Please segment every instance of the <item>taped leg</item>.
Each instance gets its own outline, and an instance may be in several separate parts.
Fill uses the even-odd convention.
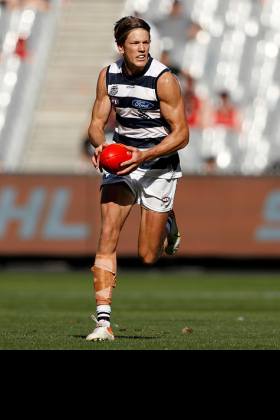
[[[91,270],[94,274],[94,286],[97,306],[107,305],[111,306],[113,290],[116,286],[117,265],[116,256],[116,252],[112,253],[114,254],[105,255],[97,253],[94,266]]]

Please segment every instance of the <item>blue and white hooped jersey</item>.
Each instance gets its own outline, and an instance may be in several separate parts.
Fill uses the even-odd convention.
[[[158,61],[150,57],[146,67],[142,74],[137,77],[128,75],[123,72],[123,59],[109,66],[107,72],[107,88],[110,99],[116,111],[116,125],[114,137],[115,142],[145,150],[149,149],[161,143],[171,132],[171,128],[161,112],[160,103],[157,92],[157,82],[160,76],[164,73],[170,71],[167,67]],[[180,165],[179,156],[177,152],[173,154],[144,163],[138,170],[143,171],[148,175],[165,178],[177,178],[182,176]]]

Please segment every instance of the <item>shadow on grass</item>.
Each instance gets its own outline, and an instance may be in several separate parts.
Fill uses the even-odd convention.
[[[115,336],[116,339],[133,339],[138,340],[136,339],[145,340],[155,340],[158,338],[154,337],[150,337],[136,336]]]
[[[155,340],[158,338],[154,337],[150,337],[136,336],[115,336],[116,339],[133,339],[138,340],[136,339],[143,340]],[[87,336],[75,335],[70,335],[70,337],[78,339],[86,339]]]

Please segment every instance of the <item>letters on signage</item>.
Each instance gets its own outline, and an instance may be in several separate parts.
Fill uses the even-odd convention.
[[[19,206],[16,203],[18,192],[16,187],[8,187],[0,190],[0,241],[6,237],[10,223],[15,221],[19,222],[18,237],[23,240],[33,240],[37,233],[40,220],[41,220],[48,193],[45,188],[35,188],[30,191],[29,197],[24,205]],[[72,193],[69,188],[58,188],[53,193],[50,207],[48,211],[41,230],[40,235],[44,240],[84,240],[89,236],[90,230],[88,224],[82,224],[66,223],[65,218],[71,204]]]
[[[280,242],[280,190],[276,190],[271,192],[267,198],[264,207],[263,217],[264,221],[264,226],[260,227],[256,232],[256,239],[261,242]]]

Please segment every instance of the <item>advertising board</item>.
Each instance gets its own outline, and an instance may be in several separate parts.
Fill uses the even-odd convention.
[[[183,240],[177,257],[280,257],[280,183],[277,177],[185,177],[179,180],[175,204],[175,210]],[[83,257],[94,256],[97,248],[100,225],[100,192],[101,176],[25,175],[0,175],[0,256],[48,256]],[[118,248],[118,256],[136,257],[140,217],[140,207],[135,205],[122,232]]]

